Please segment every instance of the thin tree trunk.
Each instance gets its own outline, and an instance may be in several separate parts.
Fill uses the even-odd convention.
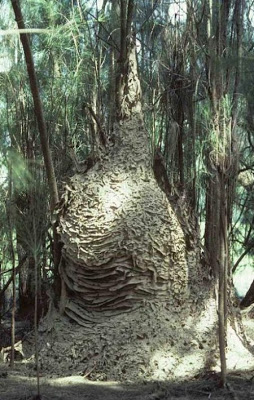
[[[12,268],[12,283],[13,287],[12,294],[12,303],[11,326],[11,350],[10,367],[12,368],[14,367],[15,349],[15,322],[16,300],[16,286],[15,282],[16,280],[15,257],[15,252],[13,242],[13,215],[14,211],[13,206],[13,191],[12,170],[12,166],[10,166],[9,171],[9,179],[8,190],[9,204],[7,209],[7,213],[9,233],[9,241],[11,258]]]
[[[48,140],[47,130],[45,117],[39,91],[39,87],[36,76],[34,63],[29,40],[28,35],[23,32],[20,37],[23,47],[26,63],[34,105],[34,108],[39,130],[41,146],[45,165],[50,195],[50,208],[52,213],[59,200],[57,185],[53,163]],[[54,245],[53,250],[53,257],[55,269],[54,273],[55,277],[54,283],[56,296],[60,295],[60,280],[58,268],[61,256],[61,246],[59,242],[59,236],[57,232],[57,223],[53,223],[53,230]],[[19,29],[25,29],[25,25],[24,23],[19,0],[11,0],[17,24]]]
[[[37,247],[37,241],[36,234],[35,217],[36,217],[34,214],[33,219],[33,229],[35,246],[34,247],[34,273],[35,287],[34,308],[34,321],[35,343],[35,366],[36,370],[37,390],[37,398],[38,400],[41,398],[40,395],[40,376],[39,359],[38,338],[38,285],[38,268]]]
[[[26,253],[20,261],[18,265],[15,269],[15,271],[11,270],[12,272],[12,274],[8,281],[6,282],[0,291],[0,301],[4,298],[4,294],[7,289],[13,280],[13,271],[16,275],[18,273],[20,269],[23,265],[27,259],[27,255]]]
[[[11,245],[12,249],[12,254],[13,274],[13,282],[12,280],[13,288],[13,300],[12,309],[11,328],[11,354],[10,365],[12,369],[14,367],[15,351],[15,323],[16,303],[16,285],[15,280],[16,282],[15,263],[15,256],[13,246],[13,244]]]
[[[1,294],[2,284],[2,263],[0,259],[0,292]],[[1,302],[0,302],[0,326],[2,321],[3,303]]]
[[[115,121],[115,98],[116,92],[115,83],[115,51],[112,47],[110,50],[110,88],[109,107],[108,130],[111,134],[113,130],[113,125]]]
[[[211,147],[209,151],[208,164],[210,172],[209,184],[206,196],[207,213],[206,218],[205,241],[211,260],[211,265],[218,279],[219,290],[218,303],[219,335],[221,370],[221,383],[225,387],[227,378],[226,351],[227,323],[227,315],[228,263],[228,243],[230,215],[232,196],[230,198],[229,188],[235,178],[235,162],[236,156],[235,149],[232,147],[233,137],[230,112],[230,108],[227,102],[227,95],[229,88],[228,84],[229,80],[229,71],[222,61],[227,58],[228,50],[229,46],[226,34],[228,27],[230,8],[230,1],[222,2],[219,8],[216,1],[208,0],[207,34],[208,50],[209,57],[207,61],[208,90],[212,112],[210,126],[212,136]]]
[[[121,6],[120,10],[121,14],[120,16],[121,24],[120,28],[121,30],[121,35],[120,54],[120,59],[123,64],[126,59],[126,50],[127,52],[126,43],[126,33],[127,25],[126,27],[127,15],[127,1],[125,0],[121,0]]]
[[[45,118],[39,91],[39,87],[36,76],[33,58],[30,45],[29,39],[27,34],[23,33],[19,35],[23,46],[27,68],[30,84],[30,86],[34,104],[34,108],[39,130],[42,150],[49,187],[50,192],[51,204],[51,211],[53,211],[55,206],[58,202],[59,199],[55,175],[52,158],[49,146],[48,139],[46,124]],[[16,21],[19,29],[25,29],[25,26],[20,6],[19,0],[11,0],[15,16]]]
[[[220,241],[219,246],[220,250],[219,257],[219,302],[218,306],[219,326],[219,345],[220,349],[221,371],[221,382],[224,387],[226,384],[227,375],[226,352],[227,321],[227,298],[228,264],[228,232],[227,209],[227,194],[225,189],[226,185],[225,178],[223,171],[219,172],[220,192],[220,228],[219,239]]]

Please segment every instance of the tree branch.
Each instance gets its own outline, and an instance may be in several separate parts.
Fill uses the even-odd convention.
[[[254,303],[254,279],[250,287],[242,301],[241,300],[240,307],[241,309],[249,307],[250,305]]]
[[[242,260],[250,251],[250,250],[254,248],[254,243],[250,244],[252,245],[249,245],[238,259],[234,265],[232,269],[232,273],[234,273],[236,270],[238,266]]]
[[[2,300],[4,296],[4,294],[7,289],[11,283],[13,279],[13,274],[14,276],[13,272],[11,276],[5,284],[0,292],[0,300]],[[24,264],[28,256],[29,255],[25,254],[20,261],[18,265],[15,269],[14,273],[17,274],[21,268]]]
[[[95,121],[98,126],[99,130],[99,134],[100,140],[103,146],[105,147],[107,143],[107,137],[104,128],[102,126],[100,121],[98,117],[95,113],[93,109],[90,105],[86,104],[84,104],[84,107],[88,109],[92,117]]]

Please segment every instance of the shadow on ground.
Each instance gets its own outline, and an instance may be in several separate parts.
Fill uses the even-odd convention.
[[[122,384],[114,382],[93,382],[81,376],[72,376],[61,378],[51,378],[47,376],[41,376],[41,399],[46,400],[152,400],[203,400],[212,399],[225,400],[229,399],[238,400],[254,400],[254,371],[245,372],[239,371],[235,372],[229,376],[229,384],[227,388],[219,388],[219,375],[212,373],[192,381],[178,383],[162,382],[144,382],[132,384]],[[0,400],[30,400],[36,397],[36,379],[33,377],[27,377],[22,374],[22,371],[17,369],[12,371],[7,367],[2,365],[0,368]]]

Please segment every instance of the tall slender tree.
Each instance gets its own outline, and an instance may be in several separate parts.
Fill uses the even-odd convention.
[[[235,180],[237,169],[237,161],[238,157],[236,143],[235,130],[237,107],[235,100],[235,92],[238,82],[239,69],[237,68],[234,77],[230,76],[228,62],[230,58],[229,41],[227,33],[231,24],[230,19],[230,11],[234,4],[230,1],[226,1],[218,6],[216,2],[207,2],[207,71],[208,93],[211,107],[210,132],[210,147],[207,157],[207,163],[210,174],[206,197],[206,222],[205,243],[210,256],[210,261],[214,272],[218,279],[219,284],[218,293],[219,336],[222,377],[222,384],[226,384],[226,365],[225,344],[227,319],[229,259],[229,231],[231,216],[233,189],[230,183]],[[231,90],[231,80],[235,78],[235,87],[232,97]],[[240,45],[238,36],[237,53]],[[233,119],[230,111],[233,110]]]
[[[59,200],[58,196],[58,192],[54,169],[53,163],[49,146],[48,139],[47,131],[46,122],[41,99],[39,91],[39,87],[35,71],[34,63],[31,48],[29,41],[28,34],[26,33],[21,33],[20,38],[23,46],[24,52],[30,84],[31,92],[33,97],[35,113],[37,119],[38,127],[40,134],[41,144],[49,186],[50,190],[51,204],[51,210],[53,211],[55,206]],[[19,0],[12,0],[12,6],[15,14],[15,18],[19,29],[25,29],[25,25],[19,2]]]

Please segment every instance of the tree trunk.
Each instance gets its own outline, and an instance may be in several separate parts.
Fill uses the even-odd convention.
[[[225,1],[218,7],[216,2],[209,2],[208,23],[208,53],[209,55],[207,65],[208,87],[208,92],[210,99],[211,114],[209,135],[210,139],[210,146],[207,159],[208,170],[210,171],[206,196],[206,213],[205,244],[210,258],[210,262],[214,273],[218,281],[218,301],[219,335],[221,366],[221,381],[224,386],[226,382],[226,344],[227,322],[227,308],[228,304],[227,293],[229,289],[228,284],[228,277],[229,251],[228,247],[229,239],[229,226],[231,207],[235,176],[237,169],[237,157],[236,146],[233,146],[234,138],[232,127],[231,108],[232,104],[229,100],[229,74],[227,63],[223,60],[228,60],[228,54],[229,50],[227,40],[227,32],[229,20],[230,8],[230,1]]]
[[[15,208],[13,202],[13,183],[12,164],[9,167],[9,173],[8,192],[9,202],[7,210],[8,225],[9,237],[9,241],[11,261],[12,267],[12,302],[11,325],[11,350],[10,365],[12,369],[14,366],[14,362],[15,348],[14,350],[15,342],[15,326],[16,304],[16,278],[15,255],[15,249],[13,236],[14,232],[14,227],[13,222],[15,218]]]
[[[55,207],[59,200],[58,191],[54,168],[48,140],[47,127],[40,95],[38,82],[35,71],[34,63],[29,40],[27,33],[21,33],[20,38],[23,46],[26,63],[32,96],[33,97],[34,109],[37,121],[41,145],[49,188],[50,198],[50,204],[51,214],[53,214]],[[53,257],[55,269],[54,273],[55,279],[54,283],[56,296],[59,297],[60,283],[58,272],[58,267],[61,255],[61,247],[59,243],[59,237],[57,233],[57,225],[53,223],[53,238],[54,240]],[[19,0],[11,0],[17,24],[19,29],[25,29],[25,26],[19,2]]]
[[[32,94],[34,103],[35,114],[37,119],[40,136],[42,151],[44,159],[50,192],[51,202],[51,210],[53,211],[55,206],[58,201],[58,193],[56,181],[52,159],[49,147],[47,131],[45,118],[41,101],[38,84],[36,76],[33,58],[30,45],[28,35],[25,33],[21,33],[20,37],[23,47],[27,68],[30,84]],[[19,0],[12,0],[12,6],[15,14],[15,18],[19,29],[25,29],[25,26],[19,2]]]

